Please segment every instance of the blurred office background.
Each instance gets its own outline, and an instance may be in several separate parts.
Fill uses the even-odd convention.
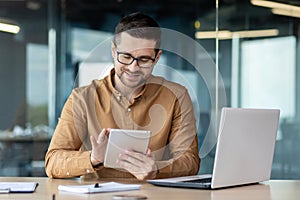
[[[100,63],[90,62],[91,53],[102,42],[111,38],[115,26],[121,17],[132,12],[141,11],[154,17],[162,27],[176,31],[186,35],[203,47],[205,51],[193,51],[194,48],[175,40],[167,46],[180,52],[189,51],[195,61],[211,59],[214,65],[209,67],[217,67],[220,73],[219,80],[213,75],[207,78],[214,81],[208,85],[192,64],[182,57],[166,50],[161,61],[161,65],[172,67],[174,75],[162,70],[158,72],[177,82],[176,73],[189,82],[184,84],[192,91],[192,99],[196,110],[195,114],[198,120],[198,128],[199,148],[203,145],[203,141],[206,136],[214,107],[220,97],[219,92],[224,89],[226,93],[226,106],[239,107],[281,108],[281,115],[272,170],[272,179],[300,179],[300,173],[300,43],[300,2],[296,0],[276,0],[270,1],[254,0],[122,0],[1,0],[0,4],[0,170],[0,176],[44,176],[44,156],[52,134],[65,101],[72,89],[80,84],[78,80],[86,75],[86,71],[80,69],[87,66],[92,70],[97,70],[97,66],[106,65],[112,61],[109,55],[98,55],[101,59]],[[211,173],[214,154],[213,149],[202,160],[200,173]],[[6,30],[7,25],[12,25],[13,30]]]

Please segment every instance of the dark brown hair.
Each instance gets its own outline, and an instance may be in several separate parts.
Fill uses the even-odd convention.
[[[151,17],[140,12],[136,12],[138,13],[133,13],[122,18],[116,27],[115,30],[113,41],[115,45],[119,44],[120,42],[120,33],[125,32],[134,37],[139,38],[143,38],[156,41],[156,49],[158,50],[160,46],[161,40],[161,31],[159,26],[157,22],[152,18]]]

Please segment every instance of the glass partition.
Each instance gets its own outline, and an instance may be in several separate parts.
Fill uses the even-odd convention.
[[[299,121],[299,34],[299,15],[295,15],[294,10],[300,10],[300,4],[295,1],[290,3],[279,1],[268,1],[251,0],[238,3],[225,3],[221,4],[219,10],[219,42],[220,46],[219,55],[219,68],[227,87],[228,105],[234,107],[273,108],[279,108],[281,112],[279,128],[277,135],[271,178],[278,179],[299,179],[300,175],[298,159],[294,159],[300,150],[298,146],[300,130]]]
[[[48,87],[49,83],[48,74],[48,24],[47,5],[45,1],[0,1],[0,89],[1,93],[0,106],[0,176],[44,176],[44,156],[51,136],[48,124]]]

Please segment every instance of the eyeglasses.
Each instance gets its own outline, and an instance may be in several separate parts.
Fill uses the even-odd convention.
[[[133,57],[131,54],[124,52],[120,52],[116,51],[117,53],[117,58],[118,62],[125,65],[129,65],[133,63],[136,59],[137,63],[137,65],[141,68],[148,68],[152,67],[156,57],[156,54],[154,58],[153,58],[146,56],[136,57],[138,58]]]

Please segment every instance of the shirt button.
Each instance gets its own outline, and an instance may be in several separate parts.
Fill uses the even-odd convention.
[[[121,99],[121,97],[119,96],[117,96],[117,100],[120,101]]]
[[[128,108],[127,111],[130,112],[131,112],[131,108]]]
[[[67,172],[67,176],[71,175],[70,174],[70,172]]]
[[[85,170],[87,171],[85,172],[90,173],[90,170],[88,169]]]

